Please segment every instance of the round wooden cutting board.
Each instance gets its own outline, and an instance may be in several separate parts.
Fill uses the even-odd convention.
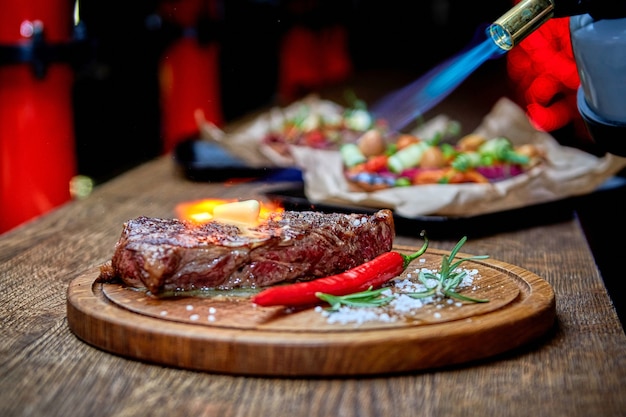
[[[292,310],[281,307],[260,307],[250,301],[251,292],[241,291],[206,294],[200,297],[174,297],[158,299],[118,283],[105,283],[98,280],[99,268],[89,270],[72,281],[67,291],[67,311],[69,327],[74,334],[85,342],[109,352],[138,360],[181,368],[231,374],[275,376],[333,376],[366,375],[407,372],[463,363],[486,358],[522,346],[547,332],[555,322],[555,300],[553,291],[548,283],[530,271],[492,259],[464,261],[461,268],[478,271],[471,286],[460,290],[463,295],[490,300],[485,303],[438,302],[403,311],[387,306],[377,311],[374,319],[338,321],[320,308]],[[438,270],[446,251],[430,250],[411,264],[399,279],[415,279],[420,268]],[[417,248],[400,246],[393,249],[405,253],[415,252]],[[457,253],[457,258],[472,256]]]

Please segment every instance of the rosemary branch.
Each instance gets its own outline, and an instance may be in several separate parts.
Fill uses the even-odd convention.
[[[488,302],[490,300],[474,298],[459,294],[456,290],[467,274],[466,272],[457,270],[460,264],[468,260],[483,259],[489,258],[487,255],[474,256],[460,259],[452,264],[449,262],[455,257],[457,253],[466,241],[468,237],[463,237],[455,246],[448,256],[444,255],[442,258],[441,268],[438,274],[421,271],[418,277],[420,281],[426,288],[424,292],[411,293],[407,293],[410,297],[418,299],[433,296],[439,296],[445,298],[454,298],[462,301],[478,303]]]
[[[370,287],[367,290],[342,296],[337,296],[320,292],[316,293],[316,296],[331,305],[327,310],[330,311],[338,311],[342,305],[353,307],[366,307],[364,308],[378,307],[389,303],[394,298],[391,296],[383,296],[382,293],[389,288],[383,287],[375,290]]]
[[[468,260],[487,259],[487,255],[474,256],[462,258],[451,264],[451,262],[468,238],[463,236],[455,246],[448,256],[443,255],[440,272],[436,273],[420,271],[418,279],[427,289],[423,291],[404,294],[416,299],[434,296],[445,298],[452,298],[467,302],[478,303],[484,303],[490,300],[469,297],[458,293],[457,289],[467,275],[466,271],[458,270],[460,264]],[[315,296],[331,305],[325,310],[335,312],[342,306],[369,308],[384,306],[393,300],[393,296],[382,294],[390,288],[386,287],[374,289],[370,286],[367,290],[346,295],[339,296],[318,292]]]

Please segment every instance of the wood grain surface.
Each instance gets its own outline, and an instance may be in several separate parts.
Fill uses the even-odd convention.
[[[0,416],[229,416],[285,415],[299,417],[356,416],[415,416],[417,411],[426,416],[511,416],[586,417],[590,415],[626,416],[626,338],[577,218],[479,237],[470,235],[463,249],[466,253],[483,255],[530,271],[549,283],[555,294],[556,325],[543,336],[520,347],[485,359],[420,371],[364,377],[258,377],[199,371],[123,357],[84,342],[68,327],[67,292],[71,283],[111,258],[123,221],[141,215],[171,217],[178,202],[217,197],[263,198],[262,191],[286,184],[232,183],[192,183],[178,177],[170,159],[165,157],[148,163],[99,187],[88,199],[76,201],[0,237],[0,314],[3,336],[0,340]],[[398,229],[397,245],[418,246],[422,243]],[[431,240],[430,249],[451,250],[457,240]],[[378,361],[392,360],[402,352],[395,350],[383,353]],[[123,335],[114,334],[108,339],[131,344]],[[263,357],[250,357],[248,362],[269,360]]]
[[[548,283],[555,293],[555,325],[543,336],[518,348],[485,359],[432,369],[366,376],[278,377],[243,376],[192,370],[127,358],[81,341],[68,325],[67,294],[72,282],[110,259],[124,221],[142,215],[160,217],[174,217],[176,203],[204,198],[264,198],[264,191],[290,185],[239,181],[193,183],[181,178],[170,155],[146,163],[97,187],[89,197],[72,202],[0,236],[0,416],[6,417],[189,417],[236,417],[269,416],[310,417],[411,417],[416,416],[553,417],[626,416],[626,336],[616,313],[582,227],[574,211],[569,217],[536,225],[522,219],[507,229],[479,235],[470,233],[462,251],[473,254],[483,254],[534,273]],[[452,95],[445,108],[434,109],[433,114],[448,114],[463,121],[468,129],[489,110],[484,97],[501,98],[501,91],[484,86],[499,85],[491,74],[484,83],[472,83],[472,78]],[[431,239],[430,249],[450,250],[467,231],[459,227],[458,236],[448,239]],[[398,229],[397,245],[419,246],[415,231]],[[371,88],[397,79],[378,72],[362,80]],[[393,350],[382,354],[378,361],[393,360],[400,352]],[[586,215],[606,215],[602,206],[595,204]],[[345,86],[337,86],[337,97],[342,98]],[[516,328],[503,329],[504,335]],[[372,97],[358,92],[358,97]],[[269,358],[249,358],[261,361]]]
[[[120,355],[145,361],[191,369],[232,374],[279,376],[326,376],[384,374],[411,371],[450,365],[489,357],[523,345],[542,335],[552,327],[555,317],[554,293],[548,283],[529,271],[494,260],[465,262],[464,268],[477,270],[469,296],[490,300],[486,303],[451,304],[442,302],[424,306],[411,312],[395,313],[389,308],[379,310],[389,313],[396,321],[371,320],[364,322],[333,323],[313,308],[292,311],[283,307],[260,307],[252,303],[248,296],[227,294],[204,297],[180,297],[157,299],[135,289],[126,288],[122,284],[97,282],[98,270],[90,270],[73,281],[68,288],[68,325],[78,337],[95,346]],[[399,278],[407,280],[407,274],[417,267],[435,270],[441,265],[442,251],[430,250]],[[411,253],[419,248],[397,247],[398,252]],[[466,254],[457,254],[458,259],[470,256]]]

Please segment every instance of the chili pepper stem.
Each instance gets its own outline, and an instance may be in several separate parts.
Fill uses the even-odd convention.
[[[403,260],[403,269],[406,269],[407,267],[411,262],[419,257],[425,253],[428,247],[429,243],[428,239],[423,231],[421,234],[424,240],[424,243],[422,247],[416,252],[410,255],[400,254],[402,256]]]

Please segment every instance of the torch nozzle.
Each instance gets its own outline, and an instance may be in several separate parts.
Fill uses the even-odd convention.
[[[552,17],[554,16],[555,0],[522,0],[488,27],[487,33],[497,46],[506,51],[511,49],[527,36]]]

